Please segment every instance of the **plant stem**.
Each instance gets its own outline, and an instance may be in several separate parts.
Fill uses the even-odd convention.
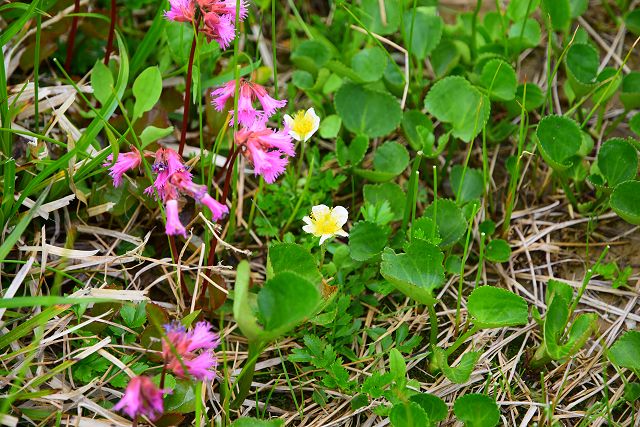
[[[472,37],[470,48],[471,46],[471,57],[473,60],[476,56],[477,47],[476,44],[476,33],[477,21],[478,15],[482,6],[482,0],[476,0],[476,6],[473,13],[473,17],[471,25],[472,26],[471,31],[471,39]]]
[[[408,224],[415,207],[416,201],[415,194],[417,189],[418,179],[418,170],[419,170],[423,152],[418,151],[416,156],[413,161],[409,183],[407,191],[408,196],[406,202],[403,220],[401,228],[401,235],[405,236]]]
[[[593,267],[588,269],[583,280],[582,284],[577,296],[573,300],[569,310],[569,313],[567,317],[568,321],[570,319],[585,291],[587,286],[595,272],[604,258],[608,252],[610,247],[606,246],[602,252],[596,263]]]
[[[198,33],[198,29],[200,21],[200,17],[199,15],[195,22],[194,35],[190,51],[185,84],[185,94],[183,112],[183,118],[181,132],[181,136],[179,145],[178,154],[182,155],[185,143],[190,109],[193,66],[194,59],[197,43]]]
[[[475,205],[477,206],[474,210],[469,221],[469,225],[467,229],[467,233],[460,270],[459,277],[458,292],[456,304],[456,312],[455,323],[454,336],[457,336],[459,332],[461,303],[464,279],[464,267],[468,258],[471,233],[473,226],[473,221],[479,209],[479,205]]]
[[[115,30],[115,26],[117,18],[117,11],[116,0],[111,0],[110,20],[110,24],[105,56],[104,60],[104,64],[108,65],[110,57],[113,47],[113,43]]]
[[[249,345],[248,356],[246,363],[236,381],[233,388],[238,387],[238,392],[235,398],[231,404],[231,409],[238,409],[242,404],[248,394],[255,372],[255,366],[258,358],[263,348],[263,345],[250,343]]]
[[[438,327],[437,318],[437,314],[434,305],[431,304],[427,306],[429,313],[430,324],[431,328],[430,333],[430,345],[433,350],[437,345]]]
[[[302,203],[303,202],[308,191],[309,186],[311,181],[311,175],[312,177],[315,162],[312,157],[306,179],[305,184],[302,195],[300,195],[292,213],[285,224],[281,233],[281,238],[285,234],[288,228],[294,220],[296,215],[300,208]]]
[[[446,351],[446,353],[447,357],[454,353],[466,340],[474,334],[480,329],[479,327],[474,325],[473,327],[455,341],[454,344],[449,347]]]
[[[474,289],[477,288],[483,268],[484,262],[485,240],[485,233],[481,233],[480,238],[479,258],[478,263],[477,271],[475,281]]]
[[[69,35],[68,41],[67,52],[65,62],[65,70],[70,74],[71,72],[70,67],[73,56],[76,34],[78,25],[78,21],[79,17],[77,15],[80,9],[80,0],[75,0],[73,13],[76,14],[72,19],[72,23],[71,28]]]

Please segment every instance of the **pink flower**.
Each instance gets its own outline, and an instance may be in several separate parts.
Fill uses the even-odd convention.
[[[216,376],[213,370],[217,365],[217,361],[213,351],[219,344],[219,339],[218,335],[211,331],[211,325],[207,322],[200,322],[188,333],[184,327],[177,322],[165,325],[166,334],[166,338],[163,342],[163,348],[162,352],[166,367],[179,377],[185,378],[188,374],[199,380],[211,380]],[[199,350],[205,350],[199,354],[195,353]]]
[[[155,161],[152,167],[153,172],[158,173],[153,186],[160,191],[175,172],[181,172],[186,171],[186,167],[183,162],[181,156],[175,151],[169,148],[161,148],[157,150],[155,157]]]
[[[217,221],[222,218],[228,214],[229,210],[227,206],[219,202],[212,197],[208,194],[205,194],[199,201],[208,208],[211,212],[213,221]]]
[[[214,12],[209,12],[204,15],[204,26],[203,31],[206,36],[208,41],[210,42],[214,40],[219,44],[221,49],[223,50],[227,48],[235,38],[235,30],[234,21],[231,15],[219,15]]]
[[[266,183],[273,183],[279,175],[283,173],[288,163],[288,157],[295,156],[295,151],[294,146],[286,128],[280,131],[275,131],[266,127],[264,122],[256,121],[249,127],[243,128],[236,133],[236,144],[242,147],[243,155],[253,164],[255,173],[264,177]]]
[[[141,154],[134,146],[130,146],[131,151],[126,153],[120,153],[115,163],[112,166],[113,158],[113,153],[107,157],[107,162],[102,165],[105,167],[111,165],[109,175],[113,178],[113,183],[114,187],[118,187],[122,182],[123,175],[129,170],[139,167],[141,162]]]
[[[265,88],[258,84],[241,79],[239,83],[238,112],[238,122],[242,125],[249,127],[256,122],[264,122],[279,109],[286,105],[286,100],[279,101],[269,96]],[[213,104],[218,111],[224,110],[227,101],[233,97],[235,92],[235,81],[231,81],[212,92],[212,100]],[[257,109],[253,106],[255,101],[259,102],[261,109]],[[233,117],[229,124],[233,125]],[[233,114],[235,112],[229,111]]]
[[[158,418],[164,412],[163,401],[163,393],[168,393],[168,390],[159,390],[149,377],[145,376],[138,376],[131,379],[126,388],[124,395],[121,399],[112,409],[122,411],[127,414],[130,418],[134,419],[142,415],[147,417],[152,421]]]
[[[186,237],[186,230],[180,221],[179,217],[178,206],[178,200],[169,200],[165,202],[166,221],[166,225],[165,230],[167,235],[183,235],[183,237]]]
[[[189,22],[193,20],[195,15],[195,5],[193,0],[169,0],[170,6],[170,10],[165,12],[165,17],[170,20],[178,22]]]

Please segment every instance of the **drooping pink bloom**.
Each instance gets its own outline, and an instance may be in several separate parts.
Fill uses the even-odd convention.
[[[180,191],[188,194],[198,202],[205,205],[212,212],[212,220],[217,221],[225,216],[228,212],[228,208],[211,197],[207,192],[207,187],[203,185],[194,184],[191,178],[191,174],[184,172],[178,172],[173,174],[169,182],[180,190]]]
[[[251,126],[240,129],[236,134],[236,143],[242,150],[243,155],[253,164],[255,175],[261,175],[267,183],[273,183],[284,171],[288,163],[288,157],[295,156],[295,149],[287,128],[277,131],[267,128],[264,122],[256,121]]]
[[[276,100],[269,95],[264,87],[256,83],[249,82],[242,78],[239,83],[238,110],[238,123],[247,127],[252,126],[254,122],[264,122],[278,110],[286,105],[286,100]],[[213,104],[218,111],[223,111],[228,101],[233,98],[235,91],[235,81],[230,81],[221,87],[213,91],[211,95]],[[254,105],[256,101],[260,104],[261,109],[257,109]],[[229,124],[233,125],[233,117]],[[235,112],[229,110],[232,114]]]
[[[235,38],[235,28],[234,21],[231,15],[219,15],[214,12],[207,12],[204,16],[204,26],[202,30],[206,36],[208,41],[210,42],[214,40],[219,44],[221,49],[223,50],[227,48]]]
[[[182,22],[190,22],[194,19],[195,13],[195,4],[193,0],[169,0],[170,6],[170,10],[165,11],[165,17],[171,21]]]
[[[155,160],[151,170],[157,174],[157,176],[153,186],[158,189],[162,188],[167,182],[171,176],[177,172],[186,171],[186,167],[183,162],[181,156],[176,151],[169,148],[162,147],[156,151]]]
[[[178,321],[165,325],[166,337],[163,341],[163,347],[162,352],[166,367],[179,377],[183,378],[190,375],[199,380],[212,380],[215,376],[214,370],[217,365],[217,361],[213,351],[219,344],[219,336],[212,331],[211,325],[207,322],[199,322],[189,333]],[[202,350],[201,354],[197,354],[198,350]]]
[[[121,399],[112,409],[122,411],[127,414],[130,418],[135,419],[139,416],[146,416],[152,421],[157,419],[164,412],[163,401],[163,393],[169,393],[169,390],[162,390],[157,387],[148,376],[138,376],[131,379],[126,388],[124,395]]]
[[[199,5],[203,10],[216,13],[222,15],[230,15],[235,22],[236,12],[236,0],[197,0]],[[240,0],[239,17],[239,21],[243,21],[247,15],[247,4],[245,0]]]
[[[228,214],[229,210],[227,206],[219,202],[212,197],[207,193],[200,199],[200,203],[206,206],[211,212],[213,221],[217,221],[222,218]]]
[[[113,183],[114,187],[119,187],[122,182],[123,175],[128,171],[139,167],[141,162],[141,154],[134,146],[130,146],[131,151],[126,153],[119,153],[118,157],[115,163],[111,165],[113,161],[113,154],[110,154],[103,165],[105,167],[110,166],[110,170],[109,174],[113,179]]]
[[[166,225],[165,230],[167,235],[183,235],[183,237],[186,237],[186,230],[180,221],[179,217],[178,200],[167,200],[165,204],[166,221]]]

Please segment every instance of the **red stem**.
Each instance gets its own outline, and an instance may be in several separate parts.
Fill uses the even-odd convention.
[[[73,13],[77,16],[73,16],[71,28],[68,41],[67,53],[65,61],[65,69],[70,75],[70,67],[73,55],[74,48],[77,29],[78,25],[78,21],[79,17],[77,15],[80,10],[80,0],[75,0]]]
[[[186,134],[188,122],[190,107],[192,77],[193,65],[198,35],[197,30],[199,26],[200,17],[198,17],[195,24],[196,32],[195,31],[190,51],[185,88],[185,95],[183,113],[183,117],[180,142],[179,147],[178,154],[182,155],[186,139]]]
[[[112,49],[113,49],[113,43],[115,30],[115,26],[117,18],[117,13],[116,0],[111,0],[110,21],[110,25],[106,50],[104,61],[104,65],[108,65]]]

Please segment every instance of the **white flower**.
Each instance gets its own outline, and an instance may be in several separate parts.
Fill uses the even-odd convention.
[[[310,216],[306,216],[302,219],[306,224],[303,228],[304,231],[320,238],[320,246],[328,239],[335,236],[340,236],[347,237],[348,233],[342,229],[348,218],[348,210],[340,205],[330,209],[327,205],[317,205],[312,208],[312,212]]]
[[[284,122],[289,131],[289,135],[296,140],[305,142],[318,130],[320,122],[320,117],[315,112],[313,108],[309,108],[307,111],[301,110],[295,113],[293,117],[285,113]]]

